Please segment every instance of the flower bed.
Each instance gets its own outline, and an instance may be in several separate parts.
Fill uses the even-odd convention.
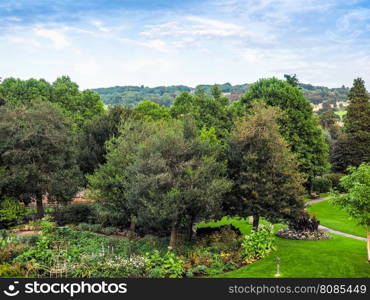
[[[331,239],[331,236],[326,233],[326,232],[318,230],[319,231],[298,231],[291,229],[285,228],[287,229],[281,229],[275,234],[279,237],[287,239],[298,240],[322,240]]]

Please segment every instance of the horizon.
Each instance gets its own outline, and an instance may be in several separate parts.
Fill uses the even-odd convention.
[[[2,46],[0,50],[1,77],[40,78],[52,81],[66,73],[83,89],[129,85],[160,86],[178,85],[195,86],[204,82],[229,82],[233,85],[254,82],[260,78],[274,77],[283,78],[283,74],[297,74],[299,81],[330,88],[352,85],[353,79],[363,77],[369,89],[370,51],[370,3],[364,0],[350,1],[288,0],[238,1],[234,0],[180,1],[161,0],[149,1],[113,0],[69,1],[4,0],[0,5],[0,39]]]

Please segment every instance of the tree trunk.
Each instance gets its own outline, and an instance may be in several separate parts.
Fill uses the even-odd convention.
[[[43,218],[44,216],[44,209],[43,204],[42,197],[38,197],[36,200],[37,210],[37,214],[39,219]]]
[[[132,233],[135,233],[136,227],[136,218],[137,217],[133,216],[131,217],[130,230]]]
[[[256,230],[258,230],[259,222],[259,217],[258,215],[254,215],[253,218],[253,228]]]
[[[188,240],[191,241],[193,236],[193,231],[194,219],[192,216],[191,219],[189,223],[188,234]]]
[[[172,225],[171,231],[170,240],[169,246],[173,248],[175,248],[176,244],[177,234],[177,225],[175,221]]]

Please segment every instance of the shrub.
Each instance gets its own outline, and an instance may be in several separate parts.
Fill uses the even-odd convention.
[[[56,214],[55,218],[59,225],[72,224],[78,224],[87,220],[91,219],[91,217],[95,216],[95,209],[93,205],[88,203],[72,203],[68,205],[63,207],[60,207],[56,213]]]
[[[289,228],[296,231],[300,232],[304,231],[308,231],[312,232],[317,231],[320,223],[319,219],[318,221],[315,216],[309,214],[305,211],[306,212],[303,212],[301,216],[295,219],[289,223]]]
[[[184,269],[183,267],[184,261],[180,258],[170,249],[162,256],[159,251],[155,250],[151,253],[147,253],[145,256],[148,262],[149,272],[149,277],[156,278],[181,278],[184,274]]]
[[[0,265],[0,278],[10,278],[25,277],[28,275],[28,271],[26,267],[24,265],[17,263],[15,264],[4,264]]]
[[[220,251],[234,250],[240,247],[240,238],[237,232],[232,229],[228,227],[224,227],[219,230],[220,231],[215,231],[211,234],[204,237],[199,240],[197,244],[198,246],[207,247],[215,251],[221,252]]]
[[[98,232],[102,232],[103,228],[101,224],[96,224],[80,223],[77,227],[77,229],[83,231]]]
[[[312,187],[315,192],[324,193],[328,192],[330,191],[332,187],[332,183],[330,179],[326,177],[317,176],[319,177],[315,177],[312,181]]]
[[[11,198],[7,198],[0,202],[0,229],[3,228],[8,228],[17,224],[27,215],[27,211],[23,205],[19,203],[20,202],[16,200]]]
[[[265,225],[261,224],[257,231],[253,231],[248,235],[245,236],[242,242],[241,254],[245,261],[248,263],[255,260],[260,259],[268,255],[271,251],[275,250],[275,239],[272,225]]]
[[[96,214],[94,222],[101,224],[104,227],[113,227],[124,228],[128,226],[128,220],[126,216],[125,215],[118,212],[113,211],[109,211],[99,206],[95,206],[97,207],[96,212]]]
[[[340,184],[340,179],[346,174],[338,173],[330,173],[323,175],[323,178],[327,178],[326,179],[331,181],[332,188],[340,192],[345,192],[345,190]]]

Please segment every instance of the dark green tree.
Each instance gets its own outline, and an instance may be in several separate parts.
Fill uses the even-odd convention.
[[[363,162],[370,162],[370,98],[368,93],[366,90],[364,81],[360,78],[354,80],[353,88],[351,88],[348,96],[349,102],[347,109],[347,114],[344,121],[344,127],[345,133],[349,140],[351,145],[351,156],[348,165],[358,166]]]
[[[294,219],[303,209],[303,202],[300,198],[303,192],[304,175],[298,171],[298,162],[295,155],[290,152],[288,144],[280,134],[277,121],[280,115],[278,110],[259,103],[252,106],[254,115],[247,115],[237,121],[236,127],[231,134],[230,141],[229,166],[231,178],[234,182],[232,194],[234,198],[232,205],[239,210],[235,213],[242,217],[253,216],[254,220],[253,226],[257,229],[260,217],[265,217],[271,221],[275,221],[283,219],[288,220]]]
[[[131,118],[134,118],[135,112],[131,109],[118,105],[113,107],[112,107],[102,115],[97,116],[83,125],[80,135],[79,143],[80,147],[79,163],[81,171],[85,174],[92,174],[98,165],[106,163],[106,150],[105,143],[112,138],[118,135],[120,124]]]
[[[78,189],[80,181],[80,173],[77,163],[76,138],[71,130],[71,126],[60,111],[50,103],[38,101],[27,107],[20,106],[15,108],[5,105],[0,108],[0,174],[0,193],[6,196],[13,197],[27,203],[36,200],[38,213],[41,218],[44,213],[42,200],[45,195],[49,201],[67,202],[72,199]]]
[[[323,131],[319,124],[319,120],[314,116],[311,105],[304,97],[301,91],[297,88],[284,81],[274,78],[269,79],[264,79],[260,80],[251,86],[241,99],[241,103],[245,105],[247,110],[251,108],[252,103],[257,100],[271,106],[279,107],[283,112],[278,121],[281,133],[288,143],[292,152],[297,154],[300,164],[299,170],[308,175],[308,180],[309,186],[311,179],[327,170],[329,166],[328,161],[329,150],[323,134]]]

